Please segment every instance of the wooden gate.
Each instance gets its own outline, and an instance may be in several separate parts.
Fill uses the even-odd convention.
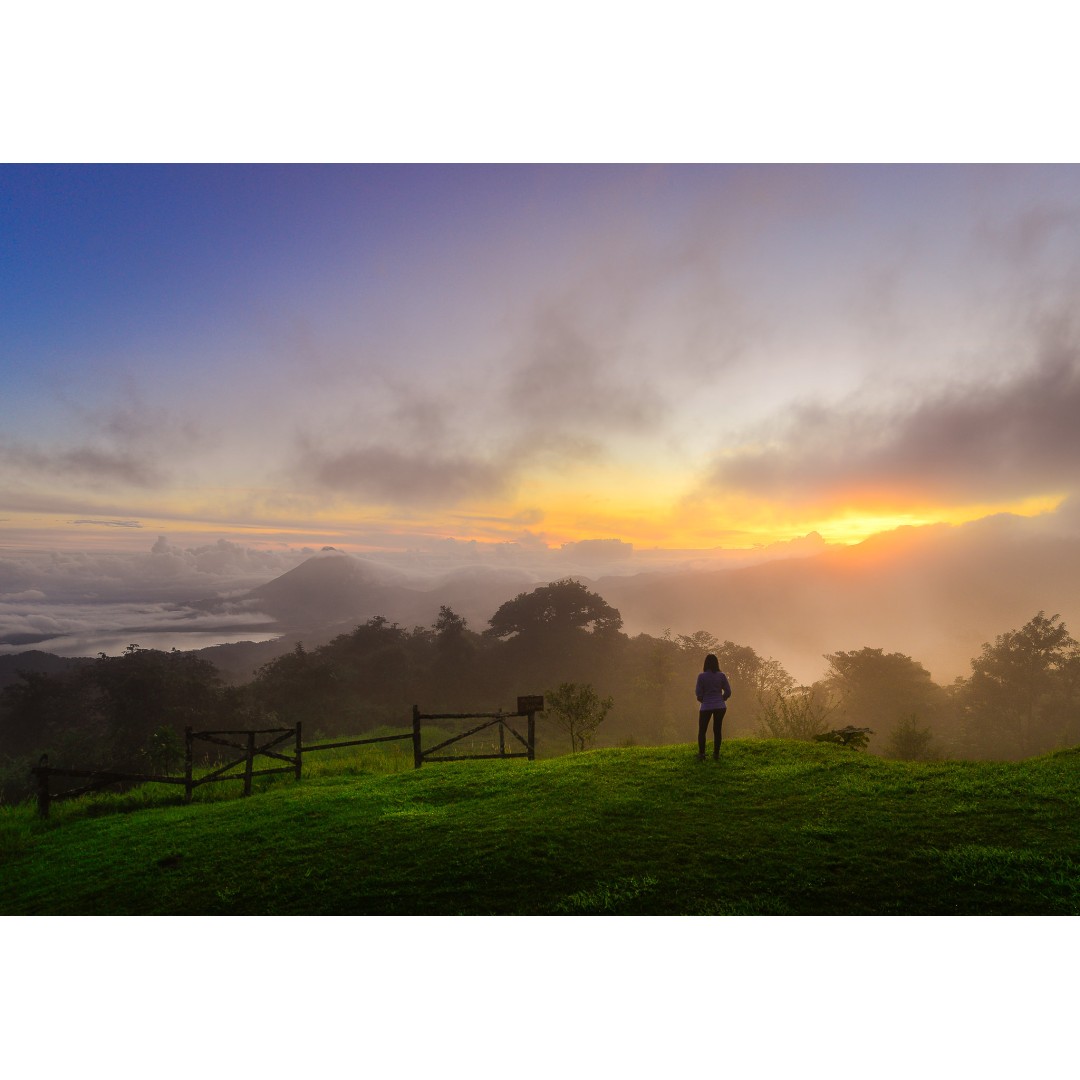
[[[535,717],[537,712],[543,712],[544,700],[542,696],[518,697],[517,710],[514,714],[501,711],[492,713],[436,714],[422,714],[417,706],[413,705],[414,768],[420,768],[426,760],[434,762],[441,761],[517,758],[524,757],[531,761],[535,759]],[[455,720],[475,720],[482,722],[428,749],[422,749],[420,733],[421,721]],[[498,724],[499,750],[495,752],[434,756],[441,750]],[[527,721],[525,738],[508,721],[523,717]],[[507,732],[524,747],[523,751],[507,750]]]
[[[298,721],[293,727],[255,730],[220,730],[196,732],[190,727],[185,728],[185,799],[190,802],[194,788],[207,783],[235,780],[243,780],[243,795],[250,796],[252,777],[291,772],[298,781],[301,777],[302,757],[301,725]],[[241,751],[241,756],[196,779],[193,775],[193,748],[195,740],[211,743]],[[287,763],[274,768],[254,769],[255,756],[263,756]],[[295,744],[293,756],[278,752],[274,748],[291,741]],[[257,745],[256,736],[273,736]],[[242,735],[244,742],[234,741]]]

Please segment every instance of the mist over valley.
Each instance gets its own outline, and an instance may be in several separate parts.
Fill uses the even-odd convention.
[[[639,554],[589,565],[554,557],[502,565],[473,561],[448,566],[422,555],[370,558],[329,549],[281,553],[271,558],[222,541],[210,547],[216,560],[158,539],[149,555],[68,556],[51,560],[0,558],[0,655],[12,671],[18,654],[32,649],[71,657],[121,653],[131,642],[147,648],[211,651],[227,667],[228,642],[262,643],[257,655],[268,658],[300,641],[315,645],[376,616],[407,628],[432,625],[442,606],[451,608],[479,633],[502,603],[542,583],[571,576],[599,594],[621,613],[625,634],[686,635],[703,630],[777,660],[802,684],[821,678],[826,652],[867,646],[906,654],[924,665],[940,684],[966,675],[983,642],[1026,621],[1038,610],[1060,614],[1067,625],[1080,627],[1080,541],[1071,532],[1068,512],[1032,520],[1005,515],[961,526],[902,528],[851,546],[810,544],[769,552],[705,554],[653,570]]]

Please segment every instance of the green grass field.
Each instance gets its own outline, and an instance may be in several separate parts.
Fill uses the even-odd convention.
[[[403,769],[402,755],[339,756],[307,768],[303,781],[268,780],[247,800],[231,785],[185,807],[163,786],[57,804],[49,821],[38,821],[30,804],[0,809],[0,914],[338,914],[452,915],[457,914],[1068,915],[1080,912],[1080,749],[1016,764],[891,762],[837,746],[787,741],[731,740],[720,762],[699,763],[690,746],[601,750],[538,762],[458,762]]]

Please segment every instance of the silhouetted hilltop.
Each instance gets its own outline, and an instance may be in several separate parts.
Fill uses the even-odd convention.
[[[74,667],[87,662],[87,658],[63,658],[37,649],[8,655],[0,655],[0,688],[19,681],[19,673],[24,671],[38,674],[57,675],[69,670]]]
[[[442,605],[450,606],[476,630],[484,629],[490,616],[506,600],[531,587],[534,579],[520,572],[485,571],[468,568],[433,579],[411,579],[402,572],[352,556],[335,554],[315,557],[241,597],[239,603],[273,616],[283,627],[297,629],[347,623],[351,626],[378,615],[407,627],[432,625]]]
[[[248,593],[243,599],[286,625],[332,622],[377,613],[376,609],[389,603],[402,591],[401,586],[389,584],[365,561],[346,555],[315,556],[282,575]]]

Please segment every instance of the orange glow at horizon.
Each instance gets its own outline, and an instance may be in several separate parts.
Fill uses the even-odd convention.
[[[940,524],[956,526],[1001,513],[1030,518],[1056,510],[1064,500],[1064,495],[1035,496],[1007,503],[887,508],[887,499],[872,510],[850,507],[790,514],[785,506],[731,500],[730,505],[686,504],[673,509],[669,504],[650,501],[643,495],[631,503],[613,500],[565,500],[547,509],[536,529],[550,546],[599,538],[618,538],[642,550],[656,547],[686,550],[722,547],[745,548],[783,543],[817,532],[827,544],[854,545],[872,536],[904,527]],[[484,530],[478,530],[472,538],[484,542]]]
[[[567,543],[614,538],[642,550],[678,550],[749,549],[794,541],[815,532],[828,544],[850,545],[905,526],[960,525],[997,514],[1033,517],[1056,510],[1064,500],[1064,495],[1035,496],[1007,503],[954,506],[890,506],[883,495],[872,510],[864,505],[793,512],[789,506],[742,499],[714,500],[688,498],[672,503],[670,488],[656,493],[644,481],[637,492],[609,486],[598,496],[583,488],[575,492],[531,488],[528,504],[478,506],[451,514],[415,512],[406,518],[387,507],[346,507],[339,505],[297,508],[266,505],[252,492],[245,520],[223,511],[217,514],[205,502],[198,514],[132,514],[130,528],[102,513],[101,520],[76,523],[70,518],[38,514],[10,514],[4,533],[17,545],[45,543],[58,547],[147,547],[159,533],[184,544],[213,542],[220,537],[254,545],[338,546],[345,550],[404,550],[426,541],[452,540],[489,545],[524,543],[556,549]]]

